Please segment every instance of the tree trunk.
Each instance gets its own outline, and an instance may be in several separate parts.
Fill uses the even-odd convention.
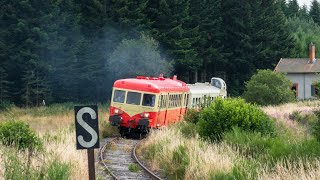
[[[194,73],[194,83],[198,82],[198,74],[197,69]]]

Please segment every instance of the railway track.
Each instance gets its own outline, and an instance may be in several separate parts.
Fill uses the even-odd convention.
[[[119,137],[115,137],[107,141],[99,150],[99,160],[103,165],[106,171],[111,175],[112,179],[122,180],[123,179],[137,179],[146,180],[153,179],[160,180],[161,178],[156,174],[151,171],[141,163],[141,162],[137,157],[135,152],[137,147],[141,141],[133,139],[124,139]],[[129,170],[129,166],[134,167],[138,166],[143,170],[140,170],[133,172]]]

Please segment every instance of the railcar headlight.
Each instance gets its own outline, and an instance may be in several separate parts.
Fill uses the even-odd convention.
[[[147,118],[151,115],[148,113],[141,113],[140,116],[144,118]]]
[[[120,109],[115,109],[114,112],[114,114],[122,114],[124,112]]]

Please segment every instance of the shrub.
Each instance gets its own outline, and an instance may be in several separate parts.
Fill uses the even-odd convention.
[[[289,102],[295,100],[293,92],[289,88],[292,84],[285,76],[284,74],[274,72],[270,70],[259,70],[255,75],[254,74],[248,82],[246,82],[245,89],[246,87],[243,97],[247,102],[252,102],[256,103],[260,105],[275,105]]]
[[[27,149],[25,148],[40,149],[42,146],[42,142],[40,138],[36,136],[36,134],[30,129],[28,124],[26,122],[18,121],[6,121],[8,122],[1,123],[0,126],[0,142],[3,144],[8,146],[13,145],[17,147],[19,149]]]
[[[212,140],[219,140],[224,133],[230,131],[234,127],[238,127],[243,130],[255,131],[264,134],[273,134],[275,131],[275,126],[274,121],[269,118],[258,106],[249,103],[245,103],[244,99],[236,98],[229,98],[224,100],[217,98],[209,107],[202,110],[200,114],[200,119],[197,125],[198,132],[201,137]]]
[[[184,119],[187,123],[188,122],[196,124],[199,120],[200,116],[200,112],[194,109],[189,109],[184,117]]]

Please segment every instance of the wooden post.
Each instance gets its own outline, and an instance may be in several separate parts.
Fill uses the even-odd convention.
[[[94,149],[89,149],[87,150],[88,162],[88,166],[89,176],[89,180],[95,180],[95,164],[94,153]]]

